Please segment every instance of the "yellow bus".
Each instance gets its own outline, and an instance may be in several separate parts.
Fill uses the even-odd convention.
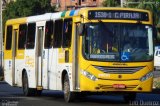
[[[98,93],[107,93],[124,94],[124,101],[135,100],[137,92],[149,92],[152,90],[153,70],[153,36],[154,30],[152,16],[151,12],[146,10],[125,8],[109,8],[103,7],[101,8],[96,7],[92,8],[83,8],[75,10],[52,13],[15,19],[8,20],[6,23],[5,32],[4,57],[4,71],[5,81],[13,86],[22,87],[23,91],[26,96],[33,95],[40,95],[43,89],[64,91],[64,98],[66,102],[72,102],[79,94]]]

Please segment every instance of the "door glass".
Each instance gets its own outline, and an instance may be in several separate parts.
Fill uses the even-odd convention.
[[[13,57],[16,57],[16,53],[17,45],[17,30],[14,30],[14,34],[13,38],[14,36],[13,41]]]
[[[43,41],[42,37],[43,39],[43,27],[39,27],[38,30],[38,56],[41,56],[42,54],[42,49],[43,45],[42,47]]]

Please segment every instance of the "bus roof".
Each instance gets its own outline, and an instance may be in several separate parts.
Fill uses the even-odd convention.
[[[70,17],[79,15],[84,14],[90,10],[123,10],[128,11],[126,10],[131,11],[138,11],[145,12],[149,13],[150,11],[142,9],[128,8],[114,7],[83,7],[85,8],[80,8],[76,10],[63,11],[61,15],[61,17]]]
[[[84,8],[78,8],[80,9],[66,11],[53,13],[44,13],[46,14],[32,16],[26,17],[21,18],[13,19],[8,20],[6,24],[8,25],[9,24],[27,23],[31,23],[39,21],[43,21],[44,19],[44,21],[51,20],[61,19],[62,18],[75,16],[79,15],[84,14],[88,11],[91,10],[98,10],[96,9],[101,10],[121,10],[136,11],[140,11],[149,13],[149,11],[147,10],[141,9],[129,8],[113,7],[86,7]]]
[[[6,25],[17,24],[26,23],[27,17],[22,17],[24,18],[20,18],[7,20]]]

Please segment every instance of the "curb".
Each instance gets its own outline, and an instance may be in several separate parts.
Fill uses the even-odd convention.
[[[0,84],[8,84],[4,81],[0,81]]]

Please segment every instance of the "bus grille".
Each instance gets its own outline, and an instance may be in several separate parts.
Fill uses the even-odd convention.
[[[103,71],[105,73],[118,74],[132,74],[142,69],[143,68],[145,67],[111,67],[97,66],[93,66],[99,70]]]

